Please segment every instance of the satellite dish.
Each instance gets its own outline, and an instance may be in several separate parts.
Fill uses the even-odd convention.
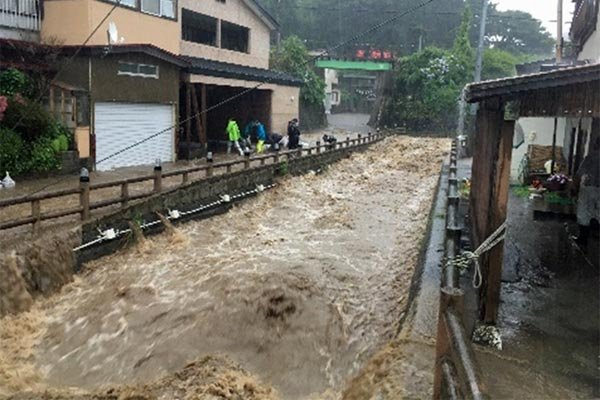
[[[119,43],[119,39],[118,32],[116,25],[114,22],[110,22],[108,28],[107,32],[108,38],[108,44],[110,45]]]

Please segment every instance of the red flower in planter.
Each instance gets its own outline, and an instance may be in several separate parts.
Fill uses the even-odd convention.
[[[6,97],[4,96],[0,96],[0,121],[2,121],[4,116],[4,113],[8,107],[8,101]]]

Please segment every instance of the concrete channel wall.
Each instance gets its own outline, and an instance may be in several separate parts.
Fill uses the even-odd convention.
[[[109,215],[91,221],[83,225],[81,229],[82,243],[87,243],[97,238],[99,230],[112,229],[124,230],[129,228],[129,221],[153,221],[158,219],[157,212],[166,215],[169,210],[187,211],[218,200],[224,195],[233,195],[255,189],[257,185],[270,185],[286,175],[300,175],[312,170],[316,171],[349,156],[355,151],[361,151],[379,140],[375,140],[358,145],[330,150],[321,149],[321,152],[303,156],[294,157],[276,164],[268,164],[223,175],[214,176],[194,182],[185,187],[155,195],[141,202]],[[105,242],[77,252],[77,271],[83,263],[109,254],[124,246],[129,239],[129,235],[119,239]],[[215,207],[190,217],[178,219],[177,222],[202,219],[228,211],[233,202]],[[158,233],[165,228],[160,224],[154,228],[143,231],[146,234]]]

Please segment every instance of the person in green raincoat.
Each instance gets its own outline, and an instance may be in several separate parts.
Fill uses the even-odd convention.
[[[241,137],[239,126],[233,117],[229,117],[228,120],[228,124],[226,128],[226,132],[228,136],[227,154],[230,154],[232,146],[234,146],[242,157],[244,154],[239,142]]]

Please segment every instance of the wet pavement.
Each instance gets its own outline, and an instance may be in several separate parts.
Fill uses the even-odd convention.
[[[30,390],[58,391],[57,398],[72,398],[83,391],[123,393],[124,385],[134,386],[141,399],[149,399],[161,392],[167,398],[176,398],[171,390],[185,386],[202,398],[232,398],[225,395],[209,397],[216,384],[225,393],[250,393],[237,398],[334,399],[366,399],[364,380],[375,382],[382,377],[375,366],[389,364],[399,368],[398,359],[414,357],[413,348],[407,353],[394,342],[407,301],[439,173],[440,164],[450,145],[446,139],[391,137],[332,166],[320,174],[284,179],[276,189],[239,205],[225,215],[180,226],[172,235],[165,235],[143,241],[139,246],[88,264],[83,273],[57,295],[36,303],[31,311],[0,321],[0,335],[4,345],[0,351],[0,394]],[[430,372],[413,367],[401,370],[409,375],[424,377],[416,387],[423,390]],[[398,382],[385,388],[392,398],[398,398],[404,386]],[[383,393],[381,388],[372,387],[372,393]]]
[[[598,237],[594,238],[586,249],[579,249],[569,238],[569,233],[576,233],[576,224],[571,220],[534,220],[532,207],[528,199],[516,195],[511,191],[508,209],[508,222],[498,326],[502,334],[504,351],[491,351],[481,357],[493,398],[556,399],[575,398],[588,399],[600,397],[600,371],[599,367],[600,343],[600,291],[598,245]]]

